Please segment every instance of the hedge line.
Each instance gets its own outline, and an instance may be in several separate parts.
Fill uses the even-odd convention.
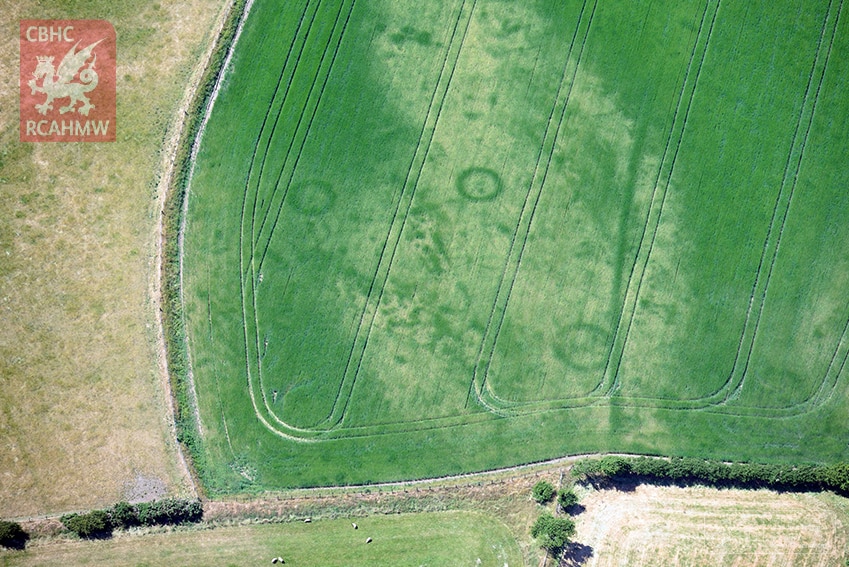
[[[125,529],[138,526],[172,525],[198,522],[202,519],[203,513],[201,502],[195,499],[168,498],[161,500],[136,504],[120,502],[105,510],[95,510],[81,514],[75,513],[63,515],[60,520],[66,528],[84,538],[98,538],[109,537],[114,529],[121,528]]]
[[[581,475],[587,480],[596,481],[608,478],[621,478],[634,477],[653,480],[661,480],[721,487],[726,486],[801,491],[819,491],[828,490],[849,496],[849,464],[841,463],[830,465],[786,465],[743,463],[731,463],[693,458],[664,458],[607,456],[600,459],[584,459],[575,464],[572,470],[573,474]]]
[[[205,461],[194,416],[190,393],[189,369],[180,285],[180,257],[179,236],[182,219],[182,209],[190,174],[192,148],[201,127],[207,106],[223,69],[228,50],[235,37],[247,0],[235,0],[221,33],[216,41],[210,60],[188,109],[185,126],[176,152],[173,177],[165,199],[162,223],[162,317],[167,361],[174,399],[177,439],[187,450],[196,474],[203,478],[205,469]]]

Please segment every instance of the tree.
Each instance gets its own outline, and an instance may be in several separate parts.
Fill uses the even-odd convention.
[[[563,549],[570,541],[575,532],[575,527],[574,523],[571,519],[564,517],[555,517],[548,513],[543,513],[534,524],[531,530],[531,534],[538,542],[540,546],[551,553],[555,553]]]
[[[16,522],[0,520],[0,546],[6,547],[12,549],[24,549],[29,538],[29,534]]]
[[[540,504],[544,504],[551,500],[554,495],[555,491],[554,487],[548,481],[540,481],[532,488],[532,496],[535,501]]]
[[[560,491],[557,498],[557,501],[561,509],[566,509],[577,504],[578,498],[571,486],[570,488]]]

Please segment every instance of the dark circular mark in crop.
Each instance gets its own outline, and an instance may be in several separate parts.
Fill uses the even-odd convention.
[[[593,370],[602,368],[605,364],[608,348],[608,333],[599,326],[585,323],[578,323],[565,328],[563,332],[563,341],[556,349],[568,366],[578,370]]]
[[[330,184],[319,180],[311,180],[293,185],[289,190],[286,200],[294,209],[303,214],[309,216],[315,216],[321,214],[331,207],[335,199],[335,195]]]
[[[498,174],[491,169],[478,167],[474,167],[465,170],[457,177],[457,186],[459,193],[471,201],[489,201],[494,199],[499,195],[502,190],[502,182]]]

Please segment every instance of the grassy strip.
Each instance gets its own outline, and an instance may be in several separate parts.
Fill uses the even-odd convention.
[[[235,38],[239,23],[244,13],[247,0],[235,0],[214,48],[208,64],[189,107],[184,128],[174,160],[174,175],[165,200],[162,221],[163,248],[162,255],[162,321],[169,377],[171,381],[177,439],[187,451],[191,458],[191,465],[196,475],[203,479],[205,461],[197,423],[194,418],[186,338],[181,294],[180,261],[180,243],[179,238],[182,219],[183,204],[190,177],[193,145],[200,131],[206,110],[218,81],[223,71],[229,48]]]
[[[382,516],[360,521],[356,530],[348,520],[322,521],[303,523],[233,526],[211,530],[179,529],[137,537],[129,534],[104,541],[76,541],[60,540],[45,542],[22,553],[10,553],[3,558],[3,564],[13,566],[62,564],[71,565],[175,565],[194,566],[217,565],[268,565],[273,557],[283,557],[286,566],[309,565],[337,566],[398,565],[517,565],[522,563],[521,551],[508,530],[492,516],[467,512],[448,512],[439,514]]]

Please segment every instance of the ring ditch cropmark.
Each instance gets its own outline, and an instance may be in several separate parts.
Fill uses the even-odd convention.
[[[25,142],[111,142],[116,140],[116,34],[113,26],[105,20],[20,20],[20,141]]]

